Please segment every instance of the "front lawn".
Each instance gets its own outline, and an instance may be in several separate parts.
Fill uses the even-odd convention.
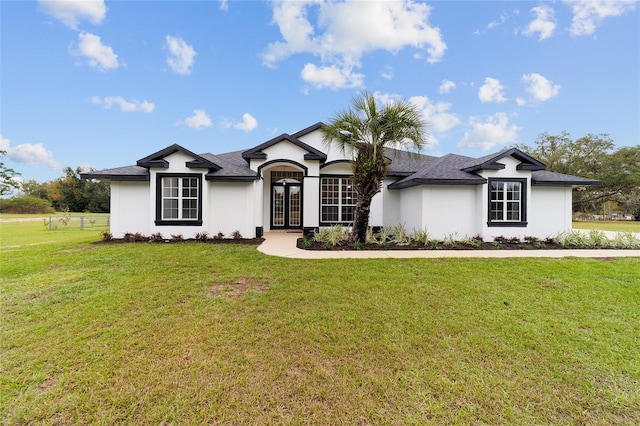
[[[551,424],[640,424],[640,311],[640,272],[637,259],[468,259],[296,260],[268,257],[246,245],[214,245],[191,242],[172,244],[92,244],[90,235],[77,230],[75,240],[8,248],[2,239],[0,284],[2,293],[0,410],[3,424]]]
[[[611,220],[607,221],[574,221],[572,225],[573,229],[594,229],[603,231],[626,232],[640,233],[640,221],[614,221]]]

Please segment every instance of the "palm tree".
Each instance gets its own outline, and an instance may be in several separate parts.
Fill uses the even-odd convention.
[[[372,94],[365,92],[353,98],[353,108],[337,114],[322,128],[324,143],[328,145],[336,144],[344,153],[352,156],[353,184],[357,197],[354,215],[354,223],[349,239],[350,243],[359,242],[364,243],[369,220],[371,202],[374,195],[380,192],[382,183],[386,176],[389,163],[385,155],[385,147],[392,147],[410,151],[419,152],[426,142],[426,133],[427,123],[423,120],[419,111],[415,106],[404,100],[393,102],[380,108]]]

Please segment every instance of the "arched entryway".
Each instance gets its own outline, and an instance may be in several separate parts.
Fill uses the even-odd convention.
[[[303,172],[295,171],[290,169],[286,170],[276,170],[270,171],[271,183],[271,207],[270,211],[271,223],[271,229],[302,229],[302,188]]]

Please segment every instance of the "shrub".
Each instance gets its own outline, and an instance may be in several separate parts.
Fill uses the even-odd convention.
[[[407,245],[411,243],[411,238],[406,231],[404,223],[403,224],[399,224],[393,227],[391,232],[392,232],[391,242],[400,246]]]
[[[56,212],[51,206],[49,201],[37,197],[27,196],[21,196],[19,197],[14,197],[10,199],[0,199],[0,212],[7,214],[11,213],[16,214],[31,214],[54,213]]]
[[[614,247],[624,249],[634,249],[640,248],[640,239],[636,237],[633,233],[629,232],[618,232],[615,237],[612,243]]]
[[[197,232],[195,235],[195,240],[200,241],[205,241],[209,240],[209,235],[207,231],[202,231],[204,232]]]
[[[376,236],[374,235],[373,228],[369,226],[365,235],[365,243],[370,244],[376,244],[377,242]]]
[[[149,241],[152,242],[164,242],[164,238],[162,234],[159,232],[153,234],[149,237]]]
[[[240,231],[238,230],[236,230],[232,232],[231,237],[236,240],[242,239],[243,237]]]
[[[340,225],[335,225],[328,228],[322,228],[317,231],[314,230],[313,236],[314,240],[318,242],[323,244],[327,244],[330,246],[335,246],[343,244],[344,242],[348,240],[348,231]]]
[[[377,242],[380,246],[385,247],[387,246],[388,242],[389,239],[392,234],[392,228],[385,226],[383,226],[380,230],[377,235]]]
[[[180,242],[184,241],[184,238],[182,234],[172,234],[171,237],[171,241],[174,242]]]
[[[426,228],[424,229],[418,230],[414,230],[413,235],[413,240],[417,242],[421,243],[424,245],[428,245],[429,243],[430,237],[429,233]]]
[[[149,240],[149,239],[140,233],[139,232],[133,233],[129,233],[129,232],[124,234],[123,239],[124,241],[129,242],[145,242]]]
[[[104,231],[100,233],[101,237],[101,240],[105,242],[110,241],[113,239],[113,235],[109,232],[108,231]]]
[[[213,235],[213,239],[215,240],[219,240],[224,238],[225,237],[224,233],[223,233],[219,231],[214,237]]]
[[[443,240],[443,245],[447,246],[448,247],[454,247],[459,245],[458,242],[458,234],[459,233],[456,232],[452,233],[446,234]]]

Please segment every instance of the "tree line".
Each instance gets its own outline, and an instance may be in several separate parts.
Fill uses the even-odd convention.
[[[544,132],[539,135],[532,146],[517,145],[518,148],[538,159],[547,166],[549,171],[596,179],[602,182],[601,186],[578,187],[573,189],[573,211],[594,214],[602,214],[604,202],[613,203],[621,214],[633,216],[634,220],[640,220],[640,145],[617,147],[607,133],[592,134],[573,140],[568,132],[561,132],[558,136]]]
[[[30,211],[34,209],[44,209],[48,207],[60,211],[104,213],[109,212],[110,204],[110,189],[109,184],[99,181],[81,179],[80,173],[84,171],[81,167],[72,168],[68,167],[63,168],[64,176],[54,180],[42,183],[35,180],[29,180],[21,183],[14,178],[20,174],[14,170],[6,168],[0,161],[1,196],[14,191],[22,194],[3,201],[0,205],[3,212],[29,212],[38,213],[43,211]]]

